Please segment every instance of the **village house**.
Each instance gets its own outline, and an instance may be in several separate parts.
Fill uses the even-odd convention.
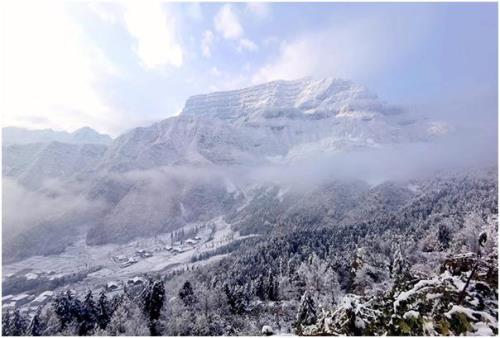
[[[39,295],[32,301],[30,305],[35,306],[43,305],[47,303],[51,300],[54,295],[54,292],[52,291],[47,291],[43,292]]]
[[[121,288],[119,283],[121,282],[115,281],[111,281],[106,284],[106,290],[109,291],[115,291]]]
[[[138,250],[136,250],[136,255],[142,258],[148,258],[153,256],[153,254],[149,251],[142,249]]]
[[[116,255],[118,256],[114,256],[113,259],[116,263],[123,263],[127,261],[128,261],[128,257],[127,257],[123,255]]]

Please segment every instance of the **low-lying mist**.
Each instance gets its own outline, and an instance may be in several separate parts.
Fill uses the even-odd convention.
[[[103,201],[88,199],[83,193],[84,187],[75,183],[69,184],[64,184],[58,180],[47,180],[41,189],[34,191],[28,189],[20,184],[15,180],[11,178],[3,178],[3,196],[2,200],[3,216],[2,222],[4,238],[8,238],[21,233],[43,223],[58,222],[71,214],[71,218],[94,215],[105,207]]]
[[[312,185],[322,184],[326,181],[339,179],[346,180],[364,180],[372,185],[391,180],[406,180],[428,176],[440,172],[458,171],[495,166],[498,160],[496,134],[486,133],[464,137],[456,131],[447,137],[431,142],[411,143],[388,145],[353,151],[324,154],[289,164],[278,164],[256,168],[251,171],[251,177],[258,182],[289,185],[306,188]]]
[[[11,178],[3,178],[3,229],[4,241],[17,238],[20,242],[24,235],[37,228],[37,234],[43,236],[43,231],[55,231],[51,224],[57,224],[56,228],[76,232],[80,229],[91,228],[95,237],[89,244],[116,240],[121,232],[125,234],[119,240],[127,240],[138,234],[147,235],[159,231],[169,231],[189,222],[207,220],[235,209],[244,204],[252,188],[258,186],[277,186],[298,194],[306,193],[334,180],[362,180],[372,186],[387,181],[403,181],[479,168],[496,167],[497,159],[497,134],[486,129],[454,128],[446,137],[430,142],[384,145],[345,152],[331,152],[288,163],[278,163],[255,166],[234,165],[230,166],[171,166],[117,173],[102,172],[84,179],[46,180],[38,190],[31,190]],[[101,232],[108,234],[100,238]]]

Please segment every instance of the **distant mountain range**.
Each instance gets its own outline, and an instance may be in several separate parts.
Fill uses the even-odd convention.
[[[112,142],[112,138],[108,135],[99,133],[91,128],[85,127],[79,129],[71,133],[64,131],[55,131],[51,129],[35,130],[13,127],[2,128],[2,145],[5,146],[15,144],[43,143],[52,142],[56,142],[76,144],[109,144]]]

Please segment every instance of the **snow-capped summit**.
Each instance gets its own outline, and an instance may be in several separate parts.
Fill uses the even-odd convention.
[[[109,144],[112,142],[112,138],[108,135],[99,133],[95,130],[87,126],[78,129],[71,133],[72,139],[75,143],[84,143],[105,144]]]
[[[429,123],[412,117],[405,111],[388,105],[364,87],[345,80],[329,78],[318,80],[308,78],[294,81],[275,81],[243,89],[195,96],[188,99],[182,112],[179,116],[169,118],[146,128],[137,128],[119,137],[111,146],[104,159],[103,167],[119,171],[177,164],[229,165],[236,164],[256,164],[268,161],[295,161],[318,153],[331,152],[405,142],[426,141],[435,136]]]
[[[286,163],[305,159],[322,154],[397,143],[427,141],[435,137],[442,137],[448,129],[445,124],[415,118],[403,110],[389,106],[366,88],[345,80],[331,78],[319,79],[307,78],[293,81],[275,81],[243,89],[195,96],[188,99],[181,114],[164,120],[147,127],[135,128],[114,140],[99,161],[97,170],[125,171],[175,165],[255,165],[273,162]],[[16,128],[4,128],[3,144],[57,141],[65,143],[94,143],[107,144],[110,140],[109,136],[100,134],[87,126],[72,133],[47,131],[32,131]]]
[[[382,109],[382,105],[375,94],[371,93],[364,87],[342,79],[327,78],[318,80],[310,78],[290,81],[279,80],[243,89],[192,96],[187,101],[181,115],[210,116],[224,119],[235,120],[241,118],[247,119],[259,115],[266,117],[275,117],[279,115],[299,113],[304,114],[322,114],[335,115],[342,111],[349,110]]]
[[[232,212],[245,205],[253,195],[253,177],[235,177],[242,170],[265,169],[274,164],[309,163],[331,153],[354,151],[361,148],[377,148],[400,143],[429,141],[448,132],[445,123],[414,118],[404,110],[391,107],[365,88],[345,80],[332,79],[314,80],[309,78],[295,81],[277,81],[244,89],[196,96],[188,99],[182,113],[146,127],[135,128],[113,140],[109,146],[93,144],[44,143],[4,146],[3,173],[30,190],[40,191],[48,185],[43,182],[57,182],[72,188],[73,183],[89,200],[102,202],[103,213],[97,219],[82,217],[86,224],[92,224],[86,239],[91,244],[126,241],[138,236],[145,236],[177,229],[188,222],[206,220]],[[69,135],[75,140],[101,139],[91,128],[83,128]],[[276,188],[274,201],[287,200],[287,194]],[[271,198],[256,196],[256,203],[260,206]],[[242,215],[242,220],[256,209],[249,208]],[[70,223],[65,218],[61,225]],[[268,187],[264,186],[263,196]]]

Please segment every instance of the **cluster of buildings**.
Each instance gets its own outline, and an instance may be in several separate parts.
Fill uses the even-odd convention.
[[[125,268],[134,264],[138,262],[138,258],[148,258],[153,256],[153,254],[149,251],[142,249],[138,249],[140,250],[136,250],[135,255],[132,257],[128,257],[124,255],[119,255],[113,256],[113,260],[115,263],[119,263],[121,268]]]
[[[106,291],[111,292],[121,290],[125,286],[131,287],[144,285],[146,283],[146,279],[142,277],[138,276],[132,277],[125,281],[111,281],[106,284]]]
[[[203,239],[197,236],[183,241],[179,241],[175,242],[170,245],[164,245],[155,248],[150,251],[145,249],[138,249],[131,255],[126,255],[122,254],[113,256],[112,259],[115,263],[119,264],[120,268],[125,268],[134,264],[138,263],[140,259],[146,259],[152,257],[154,252],[166,251],[174,255],[182,253],[191,250]],[[7,295],[2,298],[2,310],[6,311],[18,309],[23,312],[35,313],[39,307],[49,303],[54,297],[54,291],[44,291],[39,294],[27,293],[26,292],[15,295]],[[108,292],[112,293],[121,290],[125,287],[135,287],[144,285],[147,281],[143,276],[137,276],[124,280],[108,281],[103,288]],[[14,274],[5,275],[4,279],[21,275],[28,280],[36,281],[41,278],[46,278],[51,280],[62,276],[54,271],[44,272],[27,269]]]
[[[155,248],[153,251],[157,252],[161,251],[165,251],[173,253],[174,255],[185,252],[192,249],[194,247],[201,241],[201,237],[197,236],[196,237],[190,238],[184,241],[175,242],[171,245],[167,245]],[[153,252],[145,249],[136,249],[134,256],[127,256],[122,254],[118,255],[112,257],[115,263],[120,264],[120,268],[125,268],[132,265],[137,263],[139,258],[144,259],[148,258],[153,256]]]
[[[113,257],[113,261],[116,263],[120,264],[120,268],[125,268],[134,264],[138,262],[138,259],[134,257],[128,257],[124,255],[118,255]]]
[[[194,247],[200,242],[201,238],[197,236],[193,238],[190,238],[182,242],[178,241],[173,243],[172,246],[166,246],[165,245],[164,250],[171,252],[175,254],[181,253],[192,249]]]

